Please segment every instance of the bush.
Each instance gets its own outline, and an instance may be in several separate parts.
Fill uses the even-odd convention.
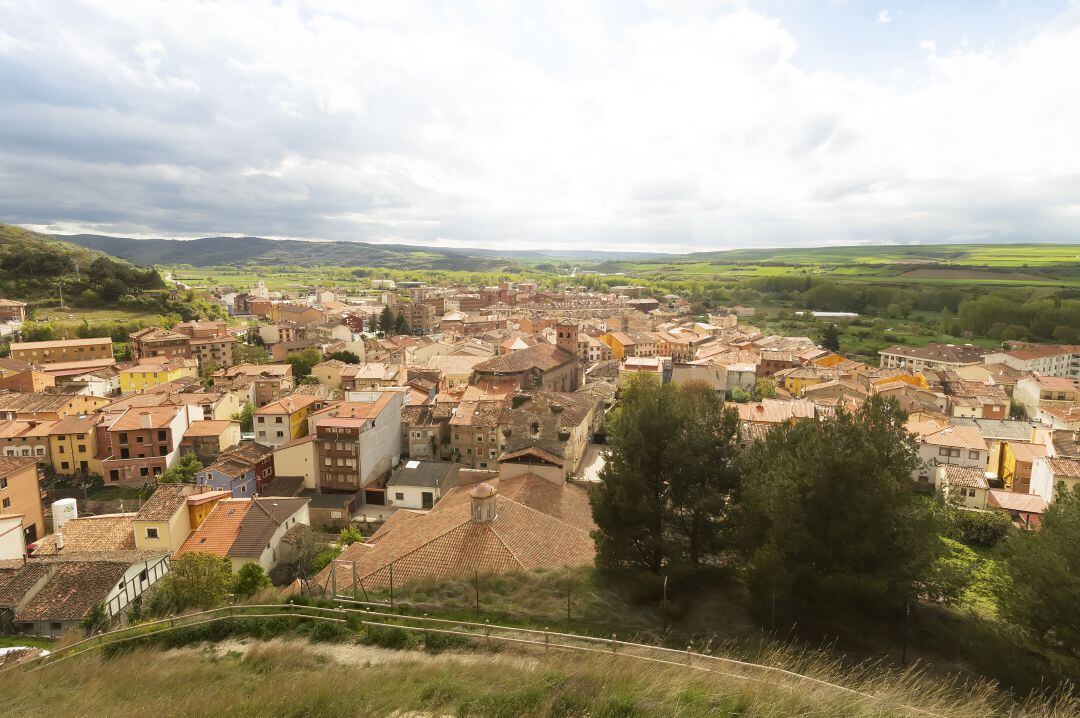
[[[259,591],[270,586],[270,580],[262,566],[256,562],[250,561],[242,566],[238,572],[234,587],[234,593],[244,598],[249,598]]]
[[[956,510],[951,513],[952,533],[954,537],[966,544],[991,548],[995,546],[1008,535],[1012,525],[1009,515],[1002,511],[978,511]]]
[[[367,626],[362,642],[367,645],[373,645],[381,647],[399,650],[415,648],[420,643],[418,638],[413,632],[395,628],[387,628],[376,626]]]

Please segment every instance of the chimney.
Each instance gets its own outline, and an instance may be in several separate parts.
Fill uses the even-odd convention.
[[[151,413],[147,411],[142,411],[144,412],[140,412],[140,424],[141,428],[146,429],[150,429],[152,426],[152,417]]]
[[[517,394],[512,397],[511,404],[511,409],[519,409],[532,398],[527,394]]]
[[[489,523],[497,519],[497,488],[485,482],[476,485],[469,492],[471,504],[471,522],[476,523]]]

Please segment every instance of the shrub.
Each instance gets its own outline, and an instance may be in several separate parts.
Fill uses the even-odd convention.
[[[262,566],[256,562],[250,561],[242,566],[237,574],[233,591],[239,596],[247,598],[270,585],[270,580]]]
[[[959,540],[967,544],[991,548],[998,544],[1001,540],[1007,536],[1012,526],[1009,515],[1002,511],[979,511],[957,510],[952,512],[952,533]]]

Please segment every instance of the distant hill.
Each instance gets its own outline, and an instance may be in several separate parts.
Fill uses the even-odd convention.
[[[327,264],[347,266],[384,267],[400,269],[431,269],[477,271],[500,271],[559,259],[586,262],[647,260],[661,255],[644,253],[577,250],[562,251],[546,250],[535,251],[464,249],[342,241],[324,242],[293,240],[273,240],[256,237],[210,237],[190,240],[140,239],[81,234],[62,236],[64,240],[147,265],[189,264],[197,267],[228,265],[306,265]]]

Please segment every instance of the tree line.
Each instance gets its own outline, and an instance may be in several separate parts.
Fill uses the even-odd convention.
[[[676,386],[642,376],[626,386],[610,423],[607,461],[592,492],[598,568],[646,577],[718,570],[739,578],[748,590],[751,613],[766,625],[828,627],[870,619],[896,620],[913,605],[947,605],[961,596],[973,579],[965,566],[948,560],[956,539],[981,547],[999,545],[1007,574],[998,599],[1014,629],[1067,657],[1069,676],[1080,675],[1080,490],[1062,495],[1048,510],[1040,532],[1016,531],[1004,513],[978,514],[958,507],[943,495],[927,496],[911,490],[911,476],[921,462],[914,437],[905,429],[906,416],[894,401],[874,395],[855,411],[838,410],[826,420],[782,423],[769,430],[763,439],[740,446],[738,414],[706,386],[692,383]]]

